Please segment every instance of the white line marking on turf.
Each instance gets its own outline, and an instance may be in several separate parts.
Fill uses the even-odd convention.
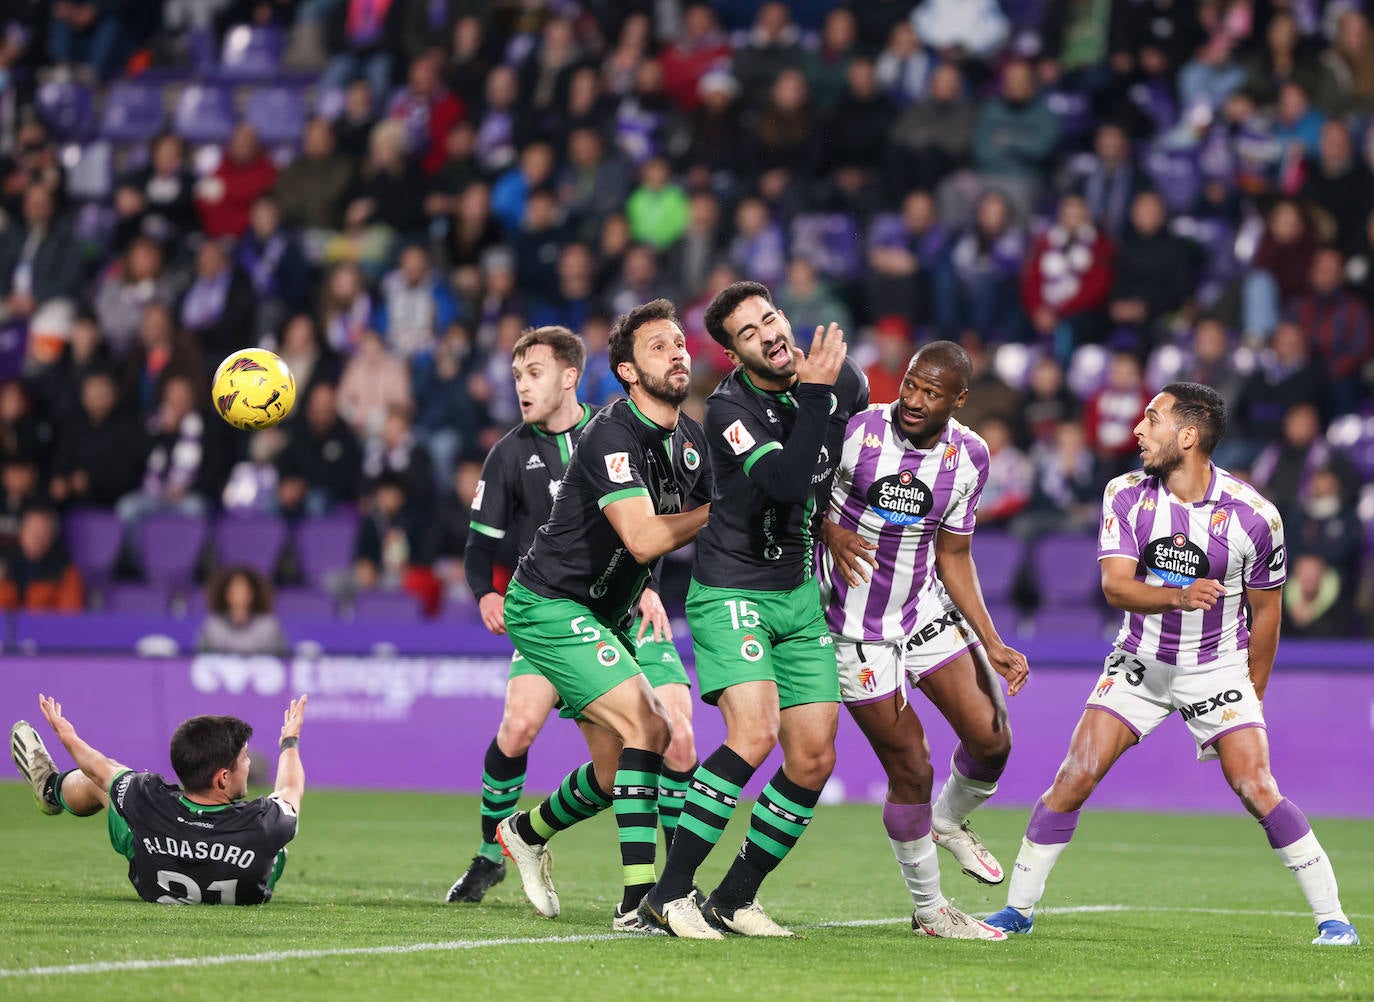
[[[0,978],[55,976],[218,966],[231,964],[264,963],[346,956],[400,955],[429,952],[446,952],[494,947],[634,940],[639,937],[611,933],[525,938],[502,938],[356,947],[270,951],[261,953],[96,962],[77,964],[0,970]],[[1128,912],[1179,913],[1273,917],[1311,917],[1309,912],[1270,910],[1100,904],[1039,909],[1040,914],[1083,914]],[[828,922],[796,928],[858,928],[910,923],[908,917],[883,918]],[[1365,917],[1353,914],[1352,918]]]

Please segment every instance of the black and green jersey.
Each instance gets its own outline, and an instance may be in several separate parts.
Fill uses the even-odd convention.
[[[547,598],[566,598],[581,603],[614,624],[629,626],[628,612],[639,599],[654,567],[640,565],[630,554],[603,511],[607,505],[632,496],[649,496],[658,514],[674,514],[710,501],[712,473],[705,454],[705,436],[700,424],[683,414],[674,429],[663,428],[646,417],[631,401],[622,399],[603,407],[583,431],[548,520],[536,533],[533,545],[519,562],[514,578],[530,591]]]
[[[510,570],[528,549],[538,528],[548,519],[556,495],[578,439],[595,413],[584,403],[582,417],[571,429],[554,435],[529,424],[523,424],[504,435],[486,457],[472,503],[470,528],[465,563],[469,587],[476,599],[495,590],[492,568],[494,562]]]
[[[798,383],[783,393],[758,389],[741,367],[726,377],[706,402],[707,441],[715,483],[710,519],[696,540],[693,579],[712,587],[782,592],[796,587],[814,575],[813,549],[828,500],[849,417],[868,406],[868,383],[861,369],[847,358],[834,386]]]
[[[297,814],[293,807],[277,797],[263,797],[215,807],[194,804],[157,774],[125,771],[115,777],[110,790],[110,830],[117,849],[129,859],[129,879],[143,900],[160,903],[257,904],[268,902],[280,865],[278,854],[297,832]]]

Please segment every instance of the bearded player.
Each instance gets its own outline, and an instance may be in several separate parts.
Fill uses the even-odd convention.
[[[1106,487],[1099,543],[1102,588],[1110,605],[1123,611],[1123,624],[1070,741],[1069,751],[1052,784],[1034,808],[1010,881],[1007,907],[986,920],[1007,933],[1029,933],[1051,869],[1075,832],[1080,808],[1117,759],[1178,709],[1197,745],[1199,761],[1218,759],[1228,784],[1260,824],[1277,856],[1294,874],[1317,920],[1319,945],[1356,945],[1360,939],[1341,907],[1332,865],[1301,810],[1281,794],[1272,774],[1262,702],[1277,649],[1286,566],[1283,527],[1275,508],[1250,486],[1212,463],[1211,456],[1227,425],[1224,402],[1214,389],[1191,382],[1171,383],[1152,399],[1135,430],[1144,470],[1116,478]]]

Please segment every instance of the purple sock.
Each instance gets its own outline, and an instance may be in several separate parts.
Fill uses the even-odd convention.
[[[953,754],[952,765],[963,777],[973,781],[992,784],[997,782],[1006,765],[996,768],[990,767],[974,759],[960,741]]]
[[[1074,834],[1079,817],[1079,811],[1057,812],[1047,807],[1042,800],[1038,800],[1032,812],[1025,836],[1030,842],[1038,844],[1060,844],[1069,842]]]
[[[1274,808],[1259,821],[1265,831],[1271,847],[1277,849],[1285,847],[1295,842],[1311,831],[1311,827],[1304,814],[1292,801],[1284,798]]]
[[[931,807],[930,803],[915,805],[895,804],[885,800],[882,815],[884,825],[889,836],[892,840],[900,842],[912,842],[928,835],[931,829]]]

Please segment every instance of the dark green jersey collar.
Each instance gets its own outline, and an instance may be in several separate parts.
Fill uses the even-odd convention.
[[[665,438],[671,437],[675,429],[665,428],[645,415],[636,405],[633,401],[627,397],[626,401],[633,414],[645,425],[657,431]]]
[[[780,391],[767,390],[756,385],[750,377],[747,371],[741,366],[739,371],[744,384],[755,393],[766,398],[771,399],[792,407],[796,406],[795,398],[791,395],[797,384],[795,380],[786,390]]]
[[[221,811],[233,805],[230,804],[210,805],[199,804],[189,800],[184,794],[179,796],[179,800],[183,806],[196,813]]]
[[[591,407],[585,403],[581,404],[582,411],[581,418],[570,428],[562,432],[554,433],[545,431],[541,429],[536,425],[530,425],[531,430],[539,436],[549,438],[556,437],[581,428],[590,420],[594,413]]]

